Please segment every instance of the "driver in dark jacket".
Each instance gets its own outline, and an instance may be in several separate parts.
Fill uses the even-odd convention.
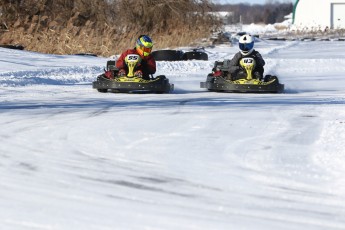
[[[256,64],[255,63],[255,67],[253,70],[253,77],[260,80],[263,78],[264,68],[265,62],[262,57],[260,53],[254,49],[254,41],[252,37],[252,36],[246,34],[241,37],[239,41],[239,45],[240,51],[234,55],[230,62],[229,72],[231,76],[231,80],[235,80],[244,78],[248,77],[246,72],[240,65],[240,61],[242,58],[246,58],[250,57],[254,59]]]

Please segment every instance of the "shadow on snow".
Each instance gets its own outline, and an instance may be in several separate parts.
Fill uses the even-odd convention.
[[[289,98],[285,95],[281,96],[264,97],[262,96],[246,98],[239,98],[231,97],[227,98],[221,97],[204,97],[188,99],[184,98],[178,99],[174,98],[172,99],[168,98],[140,99],[136,101],[129,101],[122,98],[116,99],[118,98],[86,99],[75,99],[76,101],[72,104],[73,98],[67,98],[61,99],[61,101],[47,102],[37,100],[33,101],[0,102],[0,112],[4,112],[4,110],[39,110],[44,109],[44,113],[49,112],[45,109],[63,109],[72,110],[89,109],[120,108],[156,109],[165,108],[165,109],[183,106],[204,108],[205,107],[242,107],[253,108],[271,106],[282,106],[327,105],[341,105],[345,104],[345,100],[341,98],[320,98],[310,97],[306,98],[297,97]]]

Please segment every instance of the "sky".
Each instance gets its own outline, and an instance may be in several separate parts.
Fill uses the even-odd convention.
[[[237,4],[241,3],[256,4],[264,4],[268,2],[273,2],[269,0],[214,0],[215,3],[226,4]],[[277,0],[274,2],[289,3],[294,3],[297,1],[295,0]]]
[[[235,38],[232,45],[229,43],[206,47],[209,61],[158,61],[156,76],[164,74],[176,88],[170,94],[130,94],[100,93],[92,88],[92,82],[101,74],[108,58],[70,55],[52,55],[0,48],[0,229],[13,230],[73,230],[77,229],[98,230],[275,230],[345,230],[345,150],[343,141],[345,137],[345,50],[344,41],[276,41],[256,39],[255,47],[266,61],[265,74],[276,75],[285,88],[282,94],[256,94],[211,92],[199,87],[213,67],[214,62],[229,59],[239,50]],[[180,49],[187,52],[191,46]],[[250,32],[250,26],[243,29]]]

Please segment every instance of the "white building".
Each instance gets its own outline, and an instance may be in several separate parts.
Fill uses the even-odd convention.
[[[345,28],[345,0],[296,0],[294,5],[293,18],[293,23],[296,27],[303,28],[317,28],[326,29],[324,28],[336,29]]]

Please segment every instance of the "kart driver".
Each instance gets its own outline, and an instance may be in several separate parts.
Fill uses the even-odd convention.
[[[229,72],[231,76],[231,80],[233,80],[242,79],[247,77],[246,71],[240,66],[240,61],[241,59],[247,57],[245,58],[250,57],[254,59],[256,64],[254,69],[253,70],[253,77],[257,79],[262,80],[263,77],[265,61],[263,59],[260,53],[254,49],[254,41],[253,37],[247,34],[244,35],[239,38],[239,45],[240,51],[234,55],[235,56],[231,59],[230,64]]]
[[[125,62],[125,57],[129,54],[136,54],[140,56],[141,57],[141,61],[136,67],[134,72],[134,76],[143,78],[144,79],[150,79],[150,75],[155,73],[156,71],[156,63],[154,58],[151,53],[152,51],[153,43],[150,37],[146,35],[140,35],[137,40],[134,48],[124,51],[116,62],[116,67],[119,69],[118,76],[125,76],[128,72],[128,68]]]

